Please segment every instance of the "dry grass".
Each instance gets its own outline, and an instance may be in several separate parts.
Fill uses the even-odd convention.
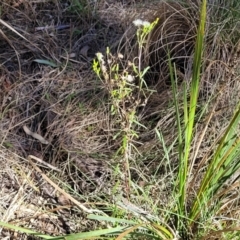
[[[100,223],[86,218],[87,212],[81,211],[69,200],[67,195],[62,194],[43,177],[44,173],[56,184],[88,209],[95,209],[109,213],[116,192],[125,194],[124,169],[121,155],[115,155],[122,143],[116,135],[122,127],[109,112],[109,101],[106,85],[98,79],[92,71],[92,62],[96,52],[105,53],[106,46],[112,46],[113,51],[118,49],[128,62],[137,52],[132,19],[145,13],[145,17],[150,21],[160,16],[160,22],[151,39],[142,65],[150,64],[152,68],[147,80],[149,87],[155,91],[148,100],[147,106],[139,109],[138,119],[147,129],[139,128],[135,146],[138,150],[133,153],[130,164],[133,185],[136,188],[131,195],[133,203],[152,213],[158,214],[157,209],[168,205],[174,169],[176,165],[174,147],[171,162],[163,162],[165,155],[162,144],[156,136],[155,128],[161,129],[167,143],[172,143],[176,136],[172,94],[169,84],[169,74],[166,63],[167,59],[166,48],[170,47],[179,71],[179,79],[190,81],[191,63],[197,23],[196,15],[197,9],[196,3],[192,5],[189,11],[180,4],[161,4],[147,7],[130,1],[98,1],[83,1],[79,6],[73,6],[78,1],[3,1],[1,9],[0,49],[0,160],[2,168],[0,174],[0,220],[33,229],[47,234],[58,235],[97,229]],[[215,34],[215,38],[210,38],[204,53],[204,70],[200,98],[201,96],[203,107],[208,96],[214,97],[221,87],[223,93],[218,102],[218,107],[209,129],[199,159],[209,150],[211,143],[224,128],[239,98],[240,87],[236,47]],[[41,164],[42,173],[37,172],[27,159],[30,154],[59,169],[61,173]],[[23,129],[24,125],[47,140],[49,144],[44,145],[36,139],[26,134]],[[0,238],[13,236],[17,239],[28,239],[28,237],[2,228]],[[58,66],[53,67],[35,62],[36,59],[49,60]],[[202,121],[198,125],[198,132],[196,136],[196,145],[206,122]],[[179,28],[171,29],[172,24],[179,25],[179,21],[185,24]],[[150,17],[146,16],[148,12],[154,13]],[[143,191],[147,193],[148,198],[144,197]],[[17,35],[9,26],[16,30]],[[160,75],[156,72],[162,69]],[[163,56],[159,62],[159,56]]]

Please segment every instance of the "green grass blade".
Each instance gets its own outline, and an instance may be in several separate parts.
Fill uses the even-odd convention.
[[[0,226],[10,229],[15,230],[13,231],[18,231],[22,233],[30,234],[41,238],[44,239],[64,239],[61,237],[62,238],[56,237],[58,238],[54,237],[53,237],[40,233],[34,231],[26,228],[16,226],[8,223],[2,222],[0,220]]]
[[[194,59],[193,66],[193,73],[191,86],[190,93],[190,101],[188,111],[189,116],[187,120],[189,121],[185,122],[186,128],[186,140],[185,138],[186,144],[186,151],[185,160],[187,161],[189,154],[191,143],[193,133],[193,129],[197,103],[199,90],[200,73],[201,67],[201,62],[203,49],[204,37],[205,28],[206,16],[206,0],[203,0],[202,5],[201,12],[200,23],[197,35],[197,39],[195,49]]]
[[[41,64],[47,65],[55,68],[59,66],[55,63],[51,61],[43,59],[37,59],[33,60],[33,61],[38,63]]]
[[[240,139],[236,133],[238,124],[239,126],[240,118],[240,104],[228,126],[220,142],[218,147],[215,152],[209,165],[202,181],[191,211],[190,218],[195,220],[199,216],[203,206],[206,202],[210,202],[213,197],[222,186],[240,167],[239,157],[240,147]]]
[[[179,180],[180,184],[179,189],[179,207],[182,209],[180,210],[183,214],[185,211],[185,205],[187,182],[188,166],[188,162],[191,146],[192,137],[193,133],[195,119],[197,102],[198,98],[200,77],[201,63],[203,48],[206,17],[206,4],[207,4],[206,0],[203,0],[201,9],[200,24],[198,30],[196,43],[195,50],[193,66],[193,72],[191,85],[190,92],[190,99],[189,106],[187,106],[187,92],[185,89],[184,96],[184,110],[185,132],[184,155],[183,160],[184,161],[180,162],[179,175]]]
[[[179,217],[186,216],[185,211],[187,180],[189,167],[188,164],[189,156],[191,148],[191,144],[193,133],[196,114],[196,110],[199,90],[199,86],[201,65],[203,48],[206,18],[206,8],[207,4],[206,0],[203,0],[201,10],[200,22],[198,30],[194,56],[193,69],[192,79],[190,91],[190,100],[188,103],[188,93],[186,83],[184,83],[184,97],[183,101],[184,113],[184,124],[183,129],[181,125],[180,109],[177,97],[178,94],[176,88],[177,83],[175,77],[173,73],[173,68],[170,61],[170,57],[168,54],[170,76],[174,99],[174,103],[175,107],[178,132],[178,146],[179,166],[178,175],[174,191],[177,196],[178,200],[178,205],[177,209]],[[183,141],[183,132],[185,138]]]
[[[119,232],[126,228],[127,227],[123,227],[119,226],[118,227],[107,229],[98,230],[89,232],[79,233],[69,235],[65,236],[64,235],[64,239],[69,240],[77,240],[89,238],[94,237],[98,237],[102,235],[110,234],[114,234]]]
[[[106,221],[114,223],[121,223],[134,225],[138,224],[137,222],[130,220],[123,219],[111,217],[105,216],[93,215],[95,214],[91,214],[87,217],[90,219],[101,221]]]

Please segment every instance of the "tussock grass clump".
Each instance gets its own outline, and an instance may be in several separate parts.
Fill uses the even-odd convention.
[[[114,239],[237,239],[239,227],[239,169],[239,60],[238,1],[221,2],[217,0],[207,1],[158,1],[151,3],[144,1],[60,1],[3,1],[0,11],[0,77],[0,117],[0,161],[3,167],[0,174],[1,186],[1,237],[15,236],[19,239],[53,239],[56,235],[60,239],[85,239],[89,237]]]

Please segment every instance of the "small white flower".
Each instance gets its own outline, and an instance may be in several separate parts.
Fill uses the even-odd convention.
[[[133,23],[135,26],[140,27],[140,26],[149,27],[150,25],[151,24],[147,21],[144,21],[140,19],[136,19],[138,20],[134,20]]]
[[[134,76],[130,75],[126,75],[128,76],[124,76],[123,79],[130,83],[134,82],[135,79]]]
[[[122,55],[124,54],[118,53],[118,58],[123,59],[124,56]]]
[[[96,55],[99,61],[102,61],[103,59],[103,54],[99,52],[97,53],[96,54]]]
[[[133,21],[133,24],[138,27],[143,25],[143,21],[141,19],[137,19]]]
[[[149,27],[150,26],[150,22],[146,21],[143,21],[142,25],[145,27]]]

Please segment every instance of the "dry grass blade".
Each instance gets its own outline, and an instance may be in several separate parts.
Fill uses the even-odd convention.
[[[18,63],[20,74],[21,77],[21,65],[20,61],[19,54],[16,49],[12,44],[11,42],[1,29],[0,28],[0,32],[4,38],[14,50],[17,58],[18,59]],[[1,18],[0,20],[1,22]]]
[[[237,227],[233,228],[228,228],[221,230],[215,231],[211,231],[208,235],[203,237],[202,239],[201,237],[201,240],[216,239],[223,239],[222,237],[222,233],[232,232],[236,231],[240,231],[240,227]]]
[[[28,42],[32,44],[30,41],[17,31],[11,26],[7,23],[1,19],[0,18],[0,23],[15,33],[23,39]]]
[[[192,173],[192,170],[194,166],[196,158],[198,157],[199,151],[200,148],[202,144],[206,133],[210,123],[215,113],[215,111],[219,104],[219,100],[223,93],[225,86],[223,85],[219,91],[214,104],[210,113],[204,122],[205,127],[204,128],[199,138],[198,137],[198,142],[196,147],[195,149],[195,153],[192,160],[189,170],[190,173]],[[206,163],[208,156],[209,153],[207,153],[207,155],[203,157],[201,161],[198,165],[196,172],[200,172],[200,170]],[[196,181],[197,175],[195,175],[189,186],[191,189],[196,183]],[[216,146],[216,144],[215,142],[212,146],[212,147]]]
[[[28,158],[33,159],[42,164],[46,166],[55,171],[61,172],[61,170],[60,170],[56,167],[52,166],[52,165],[44,161],[37,157],[30,155],[29,154]]]
[[[32,162],[31,159],[32,156],[28,156],[28,159],[31,164],[36,171],[40,173],[42,177],[58,191],[63,194],[66,198],[70,200],[84,211],[88,213],[99,212],[98,210],[94,210],[86,208],[85,206],[75,199],[69,194],[67,193],[63,190],[51,180]]]

